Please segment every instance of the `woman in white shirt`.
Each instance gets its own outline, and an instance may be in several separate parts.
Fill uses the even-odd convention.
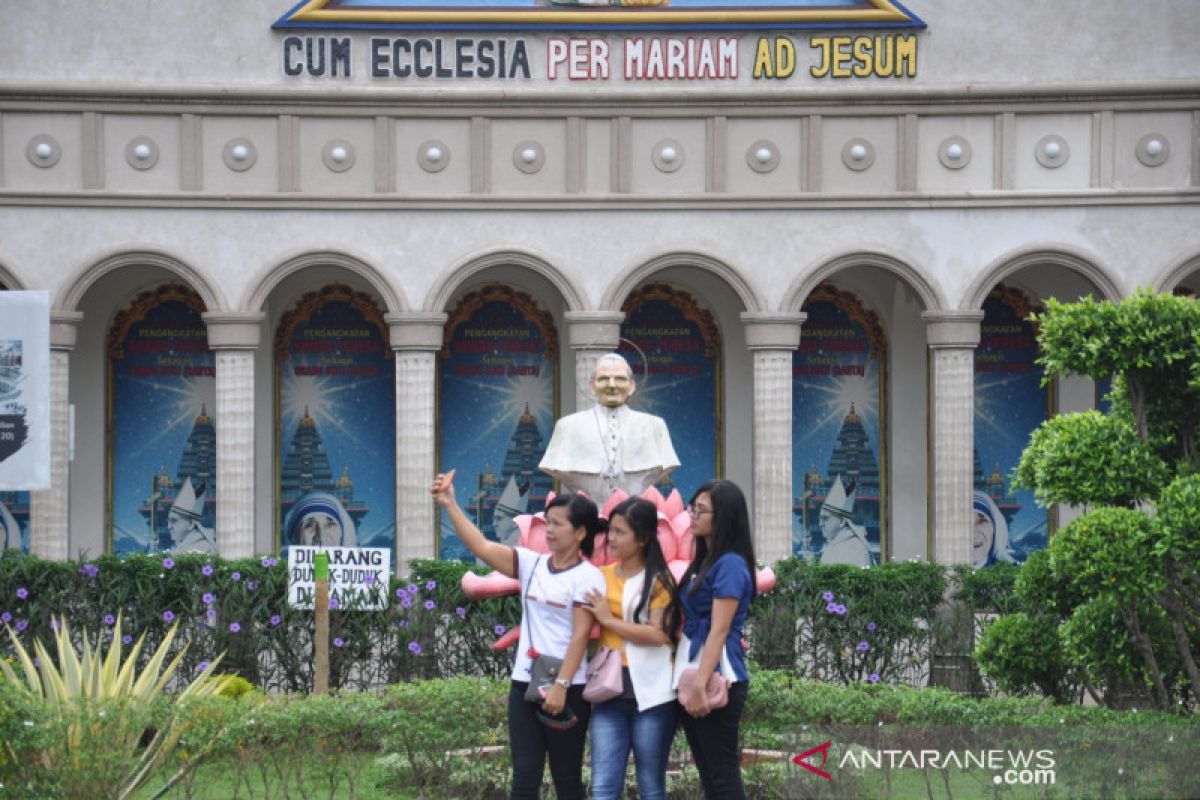
[[[637,497],[620,502],[609,515],[608,553],[619,561],[601,568],[606,584],[605,592],[592,592],[588,597],[591,610],[602,628],[599,644],[622,653],[623,695],[592,707],[592,800],[615,800],[622,795],[629,752],[633,751],[639,800],[662,800],[666,797],[665,775],[670,748],[675,733],[677,713],[672,685],[672,633],[676,625],[673,612],[674,584],[657,538],[658,511],[653,503]]]
[[[521,630],[508,701],[509,743],[513,766],[510,800],[534,800],[539,797],[544,767],[548,756],[556,797],[562,800],[583,800],[582,763],[591,705],[581,697],[586,678],[585,651],[594,620],[585,597],[604,587],[604,580],[597,568],[584,559],[592,553],[595,534],[605,528],[594,502],[582,495],[567,493],[556,496],[546,507],[546,539],[549,555],[518,547],[511,547],[487,539],[457,504],[452,483],[454,470],[437,476],[432,487],[433,500],[446,511],[456,533],[473,554],[498,571],[520,581],[523,607]],[[539,704],[526,700],[533,658],[533,652],[563,659],[558,676]]]

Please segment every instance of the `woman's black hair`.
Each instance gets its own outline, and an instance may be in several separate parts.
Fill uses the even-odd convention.
[[[695,538],[695,555],[680,582],[681,586],[687,585],[689,580],[694,577],[688,591],[693,593],[700,584],[700,580],[716,560],[727,553],[734,552],[743,557],[751,576],[751,599],[756,592],[753,580],[756,572],[756,563],[747,502],[741,489],[731,481],[720,479],[713,479],[702,485],[692,496],[691,504],[702,494],[708,494],[712,507],[712,534],[707,539]]]
[[[585,528],[586,534],[580,545],[580,549],[584,556],[590,558],[593,552],[595,535],[607,531],[607,521],[600,517],[596,504],[588,497],[579,493],[567,492],[555,496],[546,506],[546,511],[558,507],[565,507],[569,524],[574,528]]]
[[[657,583],[667,591],[670,602],[662,620],[662,627],[667,636],[672,636],[677,626],[678,612],[675,600],[675,586],[673,577],[669,570],[657,536],[658,514],[656,506],[648,500],[638,497],[630,497],[613,508],[609,515],[609,528],[613,518],[620,516],[627,522],[638,543],[644,545],[645,572],[642,593],[633,613],[632,621],[637,622],[647,610],[654,587]]]

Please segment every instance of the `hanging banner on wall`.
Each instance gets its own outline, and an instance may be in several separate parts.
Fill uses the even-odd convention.
[[[555,368],[558,356],[558,340],[552,317],[531,296],[505,285],[490,285],[464,295],[446,324],[444,346],[439,356],[439,470],[456,468],[455,492],[466,512],[487,538],[514,546],[518,533],[512,518],[520,514],[541,511],[554,480],[538,469],[557,415]],[[440,513],[439,558],[475,560]]]
[[[49,443],[49,296],[47,292],[0,291],[0,490],[41,490],[50,488]]]
[[[1033,309],[1030,299],[1021,290],[1001,284],[994,288],[985,301],[980,343],[975,352],[975,373],[974,562],[979,567],[999,561],[1023,561],[1031,552],[1047,547],[1050,513],[1036,506],[1032,491],[1012,492],[1007,482],[1034,430],[1047,418],[1051,399],[1047,388],[1042,385],[1043,369],[1035,362],[1038,352],[1036,332],[1028,317]]]
[[[711,312],[701,307],[693,295],[665,284],[651,284],[635,290],[621,307],[626,316],[621,328],[620,354],[626,358],[634,372],[637,390],[630,401],[630,408],[658,416],[666,422],[673,446],[681,464],[658,484],[664,496],[677,486],[686,500],[704,482],[721,474],[722,431],[721,410],[721,336]]]
[[[855,294],[823,283],[810,294],[802,309],[808,316],[802,327],[800,346],[793,356],[793,553],[812,561],[869,566],[883,559],[886,536],[886,476],[879,465],[886,463],[882,425],[885,388],[886,338],[876,313],[866,308]]]
[[[207,342],[207,328],[200,315],[205,310],[202,299],[187,286],[169,283],[138,295],[114,320],[108,335],[109,373],[109,494],[111,521],[108,549],[117,554],[167,551],[216,553],[216,475],[215,424],[212,414],[215,403],[215,360]]]
[[[301,297],[281,319],[275,337],[277,406],[276,437],[279,470],[277,520],[281,551],[287,552],[291,545],[384,548],[395,558],[395,373],[388,328],[375,298],[344,285],[329,285]]]

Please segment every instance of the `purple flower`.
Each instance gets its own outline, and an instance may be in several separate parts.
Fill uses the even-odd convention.
[[[251,580],[246,581],[246,589],[250,591],[255,591],[258,587],[258,582]]]
[[[24,600],[28,598],[29,593],[26,587],[21,587],[16,590],[16,595],[18,599]]]
[[[281,622],[281,616],[277,614],[270,616],[269,623],[273,626],[278,626]]]
[[[266,556],[261,559],[261,565],[265,568],[270,568],[275,566],[279,562],[275,557]]]
[[[176,565],[172,558],[167,557],[162,560],[162,565],[164,569],[171,569]]]
[[[407,598],[407,593],[404,587],[398,587],[395,591],[395,596],[398,598]]]
[[[869,648],[869,644],[865,640],[858,643],[857,648],[859,652],[866,652]]]
[[[873,684],[878,682],[880,680],[880,676],[876,673],[871,673],[868,678],[868,681]]]
[[[437,588],[437,584],[435,580],[430,580],[426,583],[425,587],[427,591],[432,591]]]
[[[414,583],[410,583],[407,587],[407,591],[411,594],[417,594],[419,591],[419,587]]]
[[[405,619],[401,619],[398,623],[399,627],[403,628],[407,628],[410,626],[410,622]]]
[[[33,660],[33,664],[35,668],[39,668],[40,669],[41,664],[40,659],[35,657]]]
[[[0,620],[6,624],[11,622],[13,618],[10,612],[4,611],[0,616]]]
[[[130,634],[126,634],[122,636],[122,644],[127,645],[131,644],[133,641],[133,636]]]
[[[829,591],[825,591],[822,595],[823,599],[828,602],[832,602],[835,596],[833,592]]]
[[[88,562],[79,567],[79,573],[89,577],[94,577],[98,574],[99,570],[94,564]]]
[[[162,617],[163,621],[168,622],[168,623],[174,620],[175,616],[173,612],[169,609],[163,612]]]
[[[841,604],[837,604],[835,609],[835,613],[839,615],[845,615],[846,611],[845,605]]]
[[[464,607],[456,607],[455,611],[456,615],[460,618],[465,618],[467,612]]]
[[[411,607],[411,599],[407,594],[403,594],[400,599],[402,608],[406,609]]]
[[[368,573],[364,576],[363,581],[364,584],[369,585],[374,582],[375,578],[373,574]]]
[[[106,614],[103,618],[103,623],[107,626],[111,626],[115,624],[115,619],[114,615],[110,614]]]
[[[202,672],[208,669],[210,665],[208,661],[201,661],[197,666],[197,671]]]
[[[236,581],[240,581],[241,577],[240,572],[236,571],[233,571],[230,576],[231,580]]]
[[[831,602],[826,605],[826,609],[827,613],[833,614],[837,613],[837,605]]]
[[[52,618],[49,624],[51,629],[55,631],[59,630],[61,626],[61,621],[56,618]]]
[[[869,622],[866,627],[868,632],[874,632],[877,628],[876,622]]]
[[[329,609],[336,609],[340,606],[339,600],[335,597],[330,597],[329,602]]]
[[[229,624],[229,632],[236,634],[240,632],[241,627],[239,622],[235,621]]]
[[[408,644],[409,651],[416,655],[422,655],[422,650],[420,644],[415,641],[413,641]]]
[[[25,619],[17,619],[15,625],[15,627],[18,632],[25,630],[28,626],[28,621]]]
[[[436,607],[436,603],[432,600],[425,600],[424,607],[428,610],[432,610]]]
[[[206,604],[211,604],[216,600],[215,595],[207,591],[202,597],[202,601]]]
[[[215,610],[211,608],[206,610],[206,618],[209,620],[215,620],[217,614]]]
[[[498,637],[506,633],[506,626],[497,624],[494,628],[494,632]]]
[[[333,645],[338,648],[342,648],[346,642],[341,638],[336,636],[333,640]]]
[[[205,576],[211,576],[214,572],[214,568],[209,564],[205,564],[201,569],[202,574]]]

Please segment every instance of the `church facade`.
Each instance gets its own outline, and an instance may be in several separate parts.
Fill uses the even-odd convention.
[[[689,495],[706,477],[727,476],[748,490],[760,558],[819,557],[826,538],[819,521],[834,489],[876,558],[972,562],[973,500],[984,496],[1005,523],[1012,558],[1042,547],[1074,510],[1040,508],[1008,479],[1030,431],[1048,415],[1103,406],[1106,387],[1078,377],[1042,384],[1031,315],[1048,299],[1124,298],[1141,286],[1195,296],[1200,290],[1200,14],[1190,3],[877,0],[756,4],[677,0],[642,9],[505,2],[486,5],[266,0],[226,4],[184,0],[163,4],[23,4],[6,9],[0,33],[0,286],[50,295],[51,488],[0,494],[9,544],[49,558],[170,549],[171,511],[189,511],[226,557],[281,551],[296,504],[318,494],[362,546],[391,546],[397,561],[461,554],[436,517],[427,492],[435,470],[458,466],[458,498],[491,537],[506,539],[513,515],[538,511],[551,485],[536,469],[556,418],[591,405],[586,379],[600,354],[622,351],[640,384],[632,406],[664,417],[683,465],[657,489]]]

